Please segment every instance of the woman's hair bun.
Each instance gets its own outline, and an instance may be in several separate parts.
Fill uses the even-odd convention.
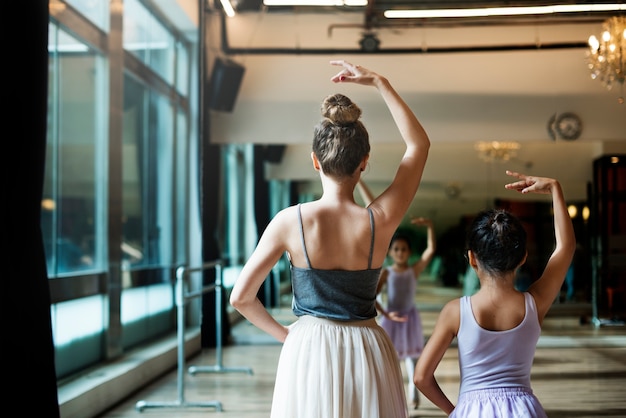
[[[354,123],[361,117],[362,110],[347,97],[341,94],[334,94],[325,98],[321,107],[321,112],[324,117],[329,119],[336,124],[343,125]]]

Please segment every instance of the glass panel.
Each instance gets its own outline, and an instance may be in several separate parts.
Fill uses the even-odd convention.
[[[104,348],[105,310],[105,300],[102,295],[98,295],[55,304],[51,306],[51,314],[53,338],[55,345],[55,361],[57,377],[60,378],[96,363],[104,357]]]
[[[173,262],[173,246],[174,240],[173,229],[175,202],[173,193],[175,173],[174,168],[174,109],[168,98],[153,91],[150,96],[149,129],[149,142],[147,146],[150,150],[151,158],[148,162],[149,170],[148,199],[149,205],[144,212],[151,215],[148,227],[148,241],[151,246],[149,255],[155,264],[159,264],[163,266],[171,266]]]
[[[102,332],[104,321],[104,301],[103,296],[97,295],[55,304],[51,307],[53,337],[56,345],[61,346],[71,343],[74,339]]]
[[[176,265],[188,264],[188,242],[187,238],[188,224],[189,197],[190,193],[188,185],[190,178],[188,174],[190,169],[189,159],[188,122],[186,113],[179,109],[176,124],[177,138],[176,145],[177,149],[176,154],[177,158],[176,165],[176,191],[177,195],[176,202],[176,211],[175,213],[177,237],[176,242],[176,254],[175,261]]]
[[[90,0],[64,0],[71,6],[105,32],[109,32],[109,8],[108,10],[109,3],[108,1]]]
[[[143,167],[141,155],[143,138],[147,134],[145,126],[146,120],[147,92],[145,87],[129,77],[125,77],[124,84],[123,148],[122,154],[123,198],[123,221],[124,225],[122,249],[124,261],[129,264],[145,264],[143,235],[142,214],[143,201],[142,190]]]
[[[124,221],[123,242],[124,259],[132,266],[147,266],[168,265],[172,263],[173,224],[171,215],[174,207],[173,198],[173,110],[167,98],[152,92],[129,76],[125,77],[123,137],[123,204]]]
[[[173,36],[162,24],[153,18],[151,20],[149,50],[149,60],[148,65],[165,80],[169,84],[174,85],[176,80],[174,78],[174,67],[176,63],[175,58],[175,41]]]
[[[123,45],[124,49],[137,56],[142,62],[147,63],[148,61],[147,44],[149,39],[148,22],[150,15],[148,11],[143,7],[139,1],[135,0],[125,0],[124,5],[123,30]]]
[[[123,326],[123,346],[126,348],[131,347],[142,341],[146,340],[163,333],[171,329],[171,325],[174,318],[171,314],[174,306],[173,286],[168,283],[132,288],[123,290],[121,304],[121,318]]]
[[[229,265],[240,265],[244,262],[243,244],[245,237],[244,219],[241,215],[241,207],[246,207],[244,199],[246,190],[245,183],[246,176],[245,153],[244,146],[235,144],[229,144],[224,146],[224,152],[222,157],[224,161],[222,172],[222,181],[224,182],[225,206],[224,214],[225,218],[222,240],[223,239],[225,251],[223,256]]]
[[[144,114],[147,100],[147,94],[145,87],[129,77],[125,77],[124,82],[123,148],[122,153],[122,179],[123,188],[122,195],[123,219],[124,227],[122,249],[124,262],[128,264],[143,263],[143,250],[141,216],[142,199],[141,190],[141,176],[142,164],[139,153],[145,132],[144,124],[146,118]]]
[[[190,59],[190,55],[188,49],[188,45],[181,42],[177,43],[176,55],[177,59],[176,72],[176,87],[179,93],[186,96],[189,92],[189,77]]]
[[[170,312],[174,305],[173,286],[170,284],[163,284],[147,286],[124,290],[122,297],[122,317],[121,315],[122,324],[127,325],[137,321],[144,317],[155,315],[162,312]]]
[[[174,84],[174,55],[175,51],[174,42],[174,38],[160,22],[137,0],[126,0],[124,4],[124,18],[123,39],[124,49],[135,55],[145,64],[151,68],[165,80],[169,84]]]
[[[95,209],[104,200],[97,183],[103,181],[104,153],[100,150],[106,142],[106,112],[102,111],[106,100],[103,86],[105,82],[106,66],[104,58],[51,23],[50,36],[48,126],[44,191],[42,205],[42,230],[47,258],[49,276],[86,270],[101,269],[103,265],[103,239],[96,246],[96,236],[103,233],[103,214]]]

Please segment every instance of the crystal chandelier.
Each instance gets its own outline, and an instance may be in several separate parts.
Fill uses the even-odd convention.
[[[516,142],[508,142],[496,141],[484,142],[482,141],[475,144],[475,148],[478,152],[480,158],[487,162],[506,162],[516,157],[517,152],[520,148],[520,144]]]
[[[615,84],[619,84],[622,88],[625,80],[626,64],[626,17],[621,16],[610,18],[603,23],[603,31],[599,39],[593,35],[590,36],[588,41],[590,49],[587,53],[587,60],[592,79],[599,79],[607,89],[611,90]],[[624,99],[620,97],[618,102],[623,103]]]

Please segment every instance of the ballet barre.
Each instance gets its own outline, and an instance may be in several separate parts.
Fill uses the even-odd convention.
[[[222,412],[222,402],[215,400],[200,402],[190,402],[185,399],[184,373],[185,365],[185,308],[188,301],[209,292],[214,291],[216,296],[216,343],[217,365],[209,367],[194,367],[192,374],[201,371],[217,371],[221,372],[234,371],[245,371],[252,375],[252,370],[248,368],[225,368],[222,363],[222,261],[207,262],[198,267],[193,268],[183,267],[178,267],[176,271],[175,298],[177,309],[177,339],[178,343],[177,352],[177,388],[178,396],[175,401],[163,402],[150,402],[143,400],[136,402],[135,409],[140,412],[147,408],[179,408],[202,407],[211,407],[218,411]],[[207,285],[196,291],[188,291],[187,280],[188,274],[215,268],[215,283]]]
[[[219,373],[242,372],[251,375],[254,373],[250,367],[223,367],[222,340],[222,317],[221,313],[222,309],[222,297],[221,293],[222,289],[222,277],[221,264],[218,268],[220,272],[216,271],[216,352],[216,364],[205,366],[190,366],[188,369],[188,373],[192,375],[199,373]]]

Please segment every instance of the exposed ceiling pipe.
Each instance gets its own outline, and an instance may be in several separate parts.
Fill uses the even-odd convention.
[[[469,19],[462,22],[439,19],[416,19],[408,21],[388,20],[384,22],[375,22],[369,21],[364,24],[354,23],[346,23],[330,24],[327,31],[328,35],[332,37],[332,32],[336,29],[349,29],[360,28],[369,31],[376,29],[385,30],[436,28],[484,27],[507,26],[533,26],[569,24],[598,24],[603,22],[607,18],[603,17],[590,17],[557,18],[527,19],[496,20],[490,19]]]
[[[466,46],[446,47],[428,47],[392,48],[380,48],[373,51],[366,51],[358,47],[352,48],[303,48],[299,47],[291,48],[259,47],[230,47],[228,40],[228,36],[226,24],[226,16],[221,12],[221,46],[222,50],[225,55],[331,55],[336,54],[340,55],[353,54],[420,54],[478,52],[495,52],[529,50],[579,49],[589,48],[587,42],[571,42],[537,43],[498,45]]]
[[[375,20],[376,16],[375,5],[376,1],[374,0],[369,0],[367,6],[365,10],[365,19],[364,28],[366,31],[370,31],[376,24]]]

